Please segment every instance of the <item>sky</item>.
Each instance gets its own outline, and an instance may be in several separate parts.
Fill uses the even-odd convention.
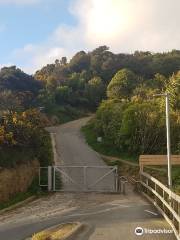
[[[57,59],[66,56],[70,59],[76,52],[81,50],[90,51],[99,46],[106,45],[110,47],[110,50],[116,53],[131,53],[137,50],[159,52],[171,51],[172,49],[176,49],[180,50],[180,16],[179,12],[180,6],[180,0],[0,0],[0,68],[4,66],[16,65],[29,74],[33,74],[37,70],[49,63],[53,63]]]

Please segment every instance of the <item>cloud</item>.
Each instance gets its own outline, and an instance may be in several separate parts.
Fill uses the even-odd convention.
[[[162,51],[180,47],[180,31],[177,29],[180,22],[179,8],[180,10],[180,1],[178,0],[169,1],[159,0],[105,0],[77,0],[71,7],[71,12],[78,17],[80,25],[84,29],[84,33],[86,38],[86,45],[92,46],[92,47],[104,44],[108,45],[115,51],[131,52],[137,49],[156,51]]]
[[[180,7],[180,1],[178,0],[167,1],[161,0],[104,0],[75,0],[71,2],[69,9],[70,14],[74,15],[77,20],[76,26],[62,25],[62,24],[53,31],[50,37],[47,38],[44,42],[39,45],[34,45],[28,44],[23,48],[15,51],[13,55],[17,58],[20,58],[25,62],[24,69],[28,70],[29,73],[48,63],[53,62],[56,58],[60,58],[65,55],[71,57],[77,50],[90,50],[101,45],[106,45],[110,47],[112,51],[119,52],[132,52],[136,50],[161,51],[166,51],[180,48],[180,33],[179,29],[180,17],[179,11]],[[24,2],[19,0],[18,2]]]
[[[20,5],[33,4],[38,3],[42,0],[0,0],[0,4],[5,4],[3,5],[7,4],[5,5],[10,4],[15,4]]]
[[[70,41],[70,35],[74,35],[73,34],[71,30],[68,31],[65,26],[58,28],[54,33],[53,32],[51,37],[46,40],[45,42],[40,45],[30,44],[25,45],[23,48],[14,50],[12,54],[12,58],[15,62],[18,58],[24,64],[20,66],[25,72],[29,73],[33,73],[38,69],[48,64],[53,63],[56,59],[60,59],[61,57],[66,56],[70,58],[78,49],[72,44],[74,43]],[[61,34],[61,40],[59,40],[59,35],[57,34]]]

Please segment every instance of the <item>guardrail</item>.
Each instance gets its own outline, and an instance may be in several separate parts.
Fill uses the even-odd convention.
[[[154,204],[159,211],[164,217],[171,226],[174,232],[177,239],[180,240],[180,196],[177,195],[156,179],[150,175],[146,173],[142,172],[140,172],[140,179],[142,188],[141,190],[143,195]]]
[[[141,181],[136,179],[133,177],[129,177],[128,179],[132,186],[133,184],[134,188],[134,191],[137,192],[141,192]]]

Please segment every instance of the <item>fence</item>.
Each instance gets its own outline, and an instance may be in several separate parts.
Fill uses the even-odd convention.
[[[124,179],[119,179],[118,178],[118,170],[116,166],[110,167],[112,166],[50,166],[48,167],[41,167],[39,171],[39,185],[46,188],[50,191],[73,192],[112,192],[118,192],[118,190],[125,192],[125,183]],[[120,184],[119,181],[120,180]]]
[[[173,192],[160,182],[159,181],[148,174],[143,172],[140,172],[140,177],[141,181],[140,181],[142,188],[141,190],[144,196],[150,200],[156,207],[165,218],[167,221],[171,226],[178,240],[180,240],[180,196],[179,196]]]

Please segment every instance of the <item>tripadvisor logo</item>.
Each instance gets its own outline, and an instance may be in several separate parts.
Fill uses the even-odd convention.
[[[173,230],[171,229],[152,229],[144,228],[144,229],[141,227],[136,227],[135,232],[136,235],[138,236],[142,236],[144,234],[172,234],[173,232]]]
[[[138,226],[135,230],[135,234],[139,236],[143,235],[144,231],[143,228],[139,227]]]

